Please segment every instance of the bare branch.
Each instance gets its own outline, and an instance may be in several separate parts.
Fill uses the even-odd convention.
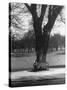
[[[52,7],[53,6],[49,5],[49,9],[48,13],[49,11],[48,16],[49,21],[50,20],[52,15],[53,10],[52,12]]]
[[[43,21],[44,15],[46,11],[47,5],[42,5],[41,11],[41,15],[40,17],[41,23]]]
[[[35,17],[36,18],[37,17],[36,8],[37,5],[35,4],[31,4],[31,6],[29,6],[29,5],[25,3],[26,7],[28,8],[31,13],[33,18]]]
[[[53,25],[57,17],[60,13],[63,7],[64,6],[57,6],[53,12],[53,14],[51,18],[52,19],[52,23]],[[52,25],[51,24],[51,26],[52,26]]]
[[[29,6],[26,2],[25,4],[26,6],[29,10],[31,13],[31,6]]]
[[[53,11],[53,16],[56,16],[57,17],[59,13],[60,13],[63,8],[63,6],[58,6],[54,7],[55,9]]]
[[[36,6],[38,5],[34,4],[31,4],[31,10],[35,12],[36,10]]]
[[[50,5],[49,9],[48,18],[48,23],[47,23],[45,27],[44,25],[44,30],[49,30],[47,31],[51,32],[51,30],[54,24],[57,17],[61,11],[63,7],[64,6],[53,6],[53,7],[52,9]]]
[[[58,6],[54,5],[52,9],[52,6],[50,4],[49,8],[48,19],[49,21],[51,18],[51,21],[54,17],[56,19],[58,15],[61,11],[63,7],[64,6]]]

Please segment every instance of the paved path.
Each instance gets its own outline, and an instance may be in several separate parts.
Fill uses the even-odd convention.
[[[11,85],[9,86],[14,87],[18,87],[27,86],[31,86],[44,85],[52,85],[61,84],[65,84],[65,70],[66,72],[65,68],[58,68],[60,69],[56,68],[52,69],[52,68],[48,70],[50,71],[42,71],[36,72],[24,71],[12,72],[11,75]]]
[[[12,81],[17,80],[21,80],[22,77],[22,80],[37,80],[42,78],[46,79],[47,77],[47,79],[54,78],[63,78],[65,73],[65,68],[52,68],[50,69],[48,70],[50,71],[43,71],[35,72],[25,71],[27,70],[23,71],[13,72],[11,74],[11,79]]]

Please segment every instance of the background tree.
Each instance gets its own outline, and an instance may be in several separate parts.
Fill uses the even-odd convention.
[[[59,34],[54,34],[54,36],[51,36],[49,42],[49,50],[50,48],[53,52],[53,48],[57,49],[56,50],[57,52],[58,48],[62,49],[62,47],[65,48],[65,36],[63,36]]]

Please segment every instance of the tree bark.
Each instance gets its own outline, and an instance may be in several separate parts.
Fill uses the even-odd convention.
[[[42,62],[45,62],[46,64],[46,56],[48,49],[49,43],[50,33],[46,31],[44,31],[43,36],[43,47],[42,52],[43,50]]]
[[[35,46],[36,55],[36,59],[34,64],[34,68],[37,70],[40,70],[47,69],[48,65],[46,61],[46,56],[49,42],[49,37],[50,35],[48,31],[47,30],[42,33],[42,29],[41,24],[38,20],[38,18],[35,22],[34,20],[34,28],[36,41],[35,45],[36,47]]]

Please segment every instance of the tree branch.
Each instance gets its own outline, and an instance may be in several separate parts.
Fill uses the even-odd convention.
[[[25,4],[26,6],[31,13],[31,6],[29,6],[26,2]]]
[[[61,11],[63,7],[64,6],[53,6],[54,10],[53,8],[53,15],[51,16],[56,16],[56,18]]]
[[[53,25],[51,25],[51,29],[53,26],[57,17],[61,11],[63,7],[64,6],[57,6],[53,12],[53,14],[51,18],[52,19],[52,23]]]
[[[36,9],[37,4],[31,4],[31,11],[33,18],[37,18],[37,14]]]
[[[31,6],[29,6],[29,5],[25,3],[26,6],[31,13],[33,18],[35,18],[33,19],[37,18],[36,6],[36,4],[31,4]]]
[[[53,6],[53,8],[51,8],[51,6],[49,7],[49,13],[48,13],[48,23],[46,24],[46,26],[44,26],[44,29],[46,27],[46,30],[48,29],[49,32],[51,31],[52,28],[58,15],[61,11],[63,7],[63,6]],[[51,13],[52,13],[52,14]],[[48,28],[49,28],[49,29]],[[45,30],[45,29],[44,30]]]
[[[41,11],[41,15],[40,17],[41,23],[43,21],[44,15],[46,11],[47,5],[42,5]]]

